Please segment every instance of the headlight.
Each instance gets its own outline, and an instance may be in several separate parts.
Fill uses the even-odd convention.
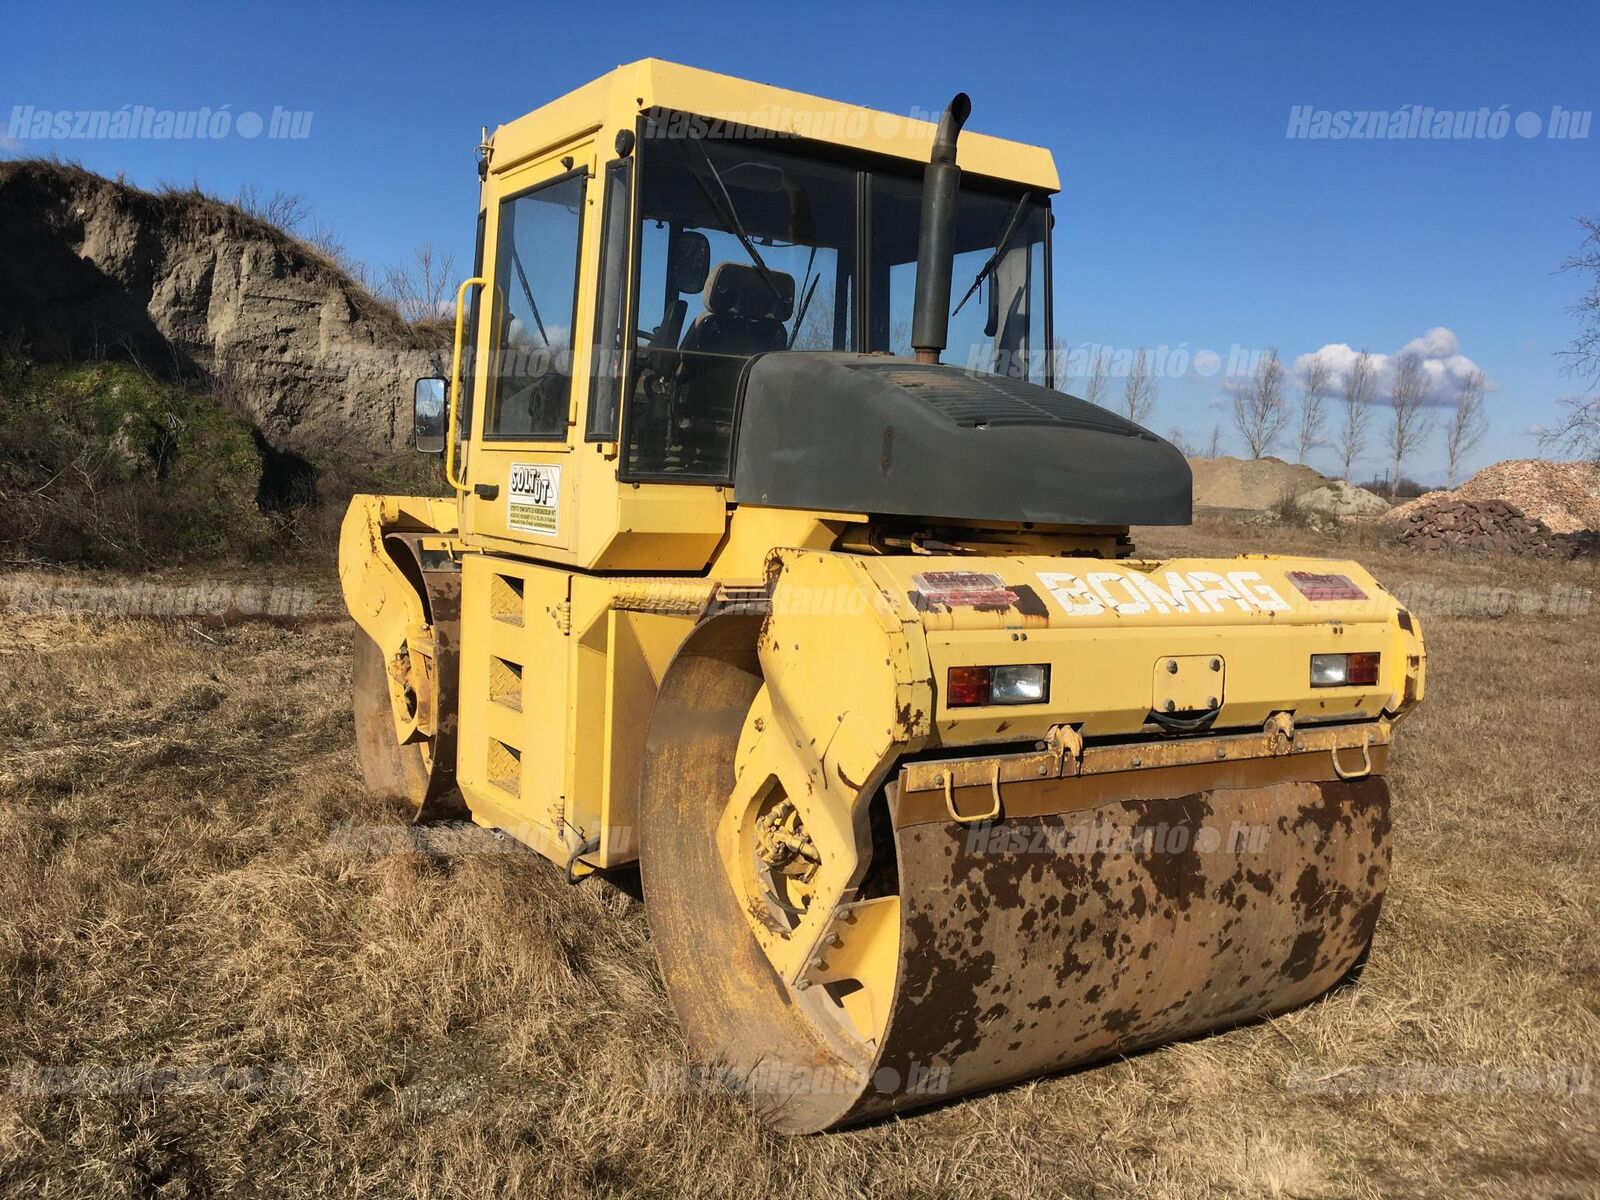
[[[1313,654],[1310,661],[1310,683],[1312,687],[1364,686],[1376,685],[1378,679],[1380,654],[1373,652],[1343,654]]]
[[[1043,703],[1049,699],[1049,664],[950,667],[947,677],[946,703],[949,708],[995,705],[1019,705]]]
[[[990,704],[1029,704],[1045,702],[1048,697],[1049,665],[1022,665],[1018,666],[998,666],[993,668],[991,673]]]

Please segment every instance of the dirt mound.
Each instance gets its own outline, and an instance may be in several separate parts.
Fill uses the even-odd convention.
[[[1464,500],[1444,492],[1406,506],[1409,511],[1402,521],[1397,540],[1416,549],[1491,552],[1536,556],[1567,556],[1570,551],[1564,539],[1552,536],[1550,529],[1540,521],[1527,516],[1514,505],[1502,500]]]
[[[1277,458],[1246,459],[1220,457],[1189,459],[1193,475],[1193,498],[1196,507],[1267,510],[1287,499],[1324,486],[1330,482],[1316,470],[1303,465],[1291,464]]]
[[[1325,485],[1300,494],[1294,499],[1301,509],[1327,516],[1338,517],[1369,517],[1381,515],[1390,509],[1389,502],[1376,494],[1342,480],[1337,480]]]
[[[1507,460],[1482,469],[1454,492],[1431,492],[1388,513],[1389,520],[1407,520],[1415,509],[1445,498],[1479,501],[1504,500],[1526,516],[1541,522],[1553,533],[1564,534],[1600,530],[1600,465],[1584,462],[1552,462],[1544,460]]]
[[[383,450],[403,448],[409,435],[410,382],[419,375],[442,374],[439,349],[327,259],[273,226],[197,192],[148,193],[71,166],[37,160],[0,162],[0,337],[38,361],[123,358],[165,378],[222,380],[266,436],[279,445],[311,450],[338,445]]]

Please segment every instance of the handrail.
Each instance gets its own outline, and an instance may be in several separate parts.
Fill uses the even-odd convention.
[[[470,490],[465,483],[457,478],[455,472],[455,446],[459,404],[462,350],[467,290],[474,286],[487,286],[489,282],[486,278],[475,276],[463,281],[458,289],[456,301],[455,326],[446,432],[446,448],[445,471],[447,480],[458,493],[465,493]]]

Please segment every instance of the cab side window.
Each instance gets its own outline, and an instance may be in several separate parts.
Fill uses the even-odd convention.
[[[572,383],[573,337],[582,217],[586,180],[582,173],[563,177],[501,202],[495,261],[493,341],[496,347],[485,436],[537,440],[565,439]]]
[[[461,373],[461,410],[456,435],[458,439],[466,438],[472,427],[473,404],[479,378],[482,374],[478,343],[479,339],[478,331],[483,288],[474,286],[469,293],[468,313],[464,330],[462,359],[458,368]],[[487,212],[481,209],[478,214],[472,277],[482,277],[484,266]]]
[[[595,335],[586,438],[597,441],[616,440],[622,365],[624,360],[626,277],[633,159],[624,159],[611,162],[606,171],[600,276],[597,291]]]

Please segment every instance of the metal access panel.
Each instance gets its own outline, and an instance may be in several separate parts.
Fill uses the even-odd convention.
[[[1153,670],[1151,710],[1160,713],[1185,713],[1204,712],[1218,709],[1225,701],[1226,665],[1222,655],[1190,655],[1164,656],[1156,661]]]
[[[459,754],[458,781],[477,824],[501,828],[521,841],[562,860],[566,789],[570,639],[569,574],[562,570],[480,554],[468,554],[463,559]]]

